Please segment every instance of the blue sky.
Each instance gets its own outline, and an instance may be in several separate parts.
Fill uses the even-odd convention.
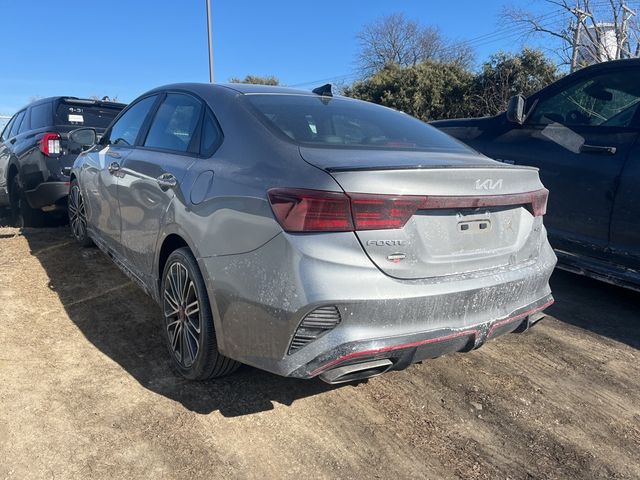
[[[151,87],[179,81],[208,81],[205,0],[111,0],[98,2],[87,0],[64,0],[54,4],[39,0],[0,0],[3,46],[0,67],[0,114],[10,114],[36,97],[58,95],[91,96],[117,96],[127,103]],[[321,1],[212,0],[216,81],[226,81],[231,77],[253,74],[278,76],[284,84],[311,87],[325,80],[350,80],[355,69],[354,60],[358,47],[355,37],[363,25],[385,14],[401,12],[408,18],[439,27],[445,36],[460,40],[476,39],[482,35],[496,35],[475,41],[478,60],[482,61],[495,51],[519,49],[521,45],[511,32],[499,24],[499,13],[505,4],[529,5],[532,1],[516,0],[469,0],[443,1],[421,0],[328,0]]]

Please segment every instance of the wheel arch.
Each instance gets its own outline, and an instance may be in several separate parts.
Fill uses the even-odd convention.
[[[156,301],[161,304],[162,292],[162,278],[164,267],[171,253],[179,248],[187,247],[194,256],[199,269],[205,283],[209,303],[213,317],[214,326],[216,334],[218,348],[223,354],[225,350],[223,328],[220,313],[218,310],[213,288],[209,280],[209,273],[201,259],[198,251],[189,235],[178,225],[170,225],[161,237],[158,242],[155,266],[156,271],[155,280],[155,291]]]
[[[19,171],[17,166],[15,163],[11,163],[7,171],[7,189],[11,188],[11,185],[13,178],[19,174]]]
[[[180,235],[176,233],[170,233],[163,240],[157,255],[156,267],[157,269],[157,287],[159,293],[160,291],[162,279],[162,274],[168,258],[172,252],[180,248],[187,247],[193,252],[185,239]]]

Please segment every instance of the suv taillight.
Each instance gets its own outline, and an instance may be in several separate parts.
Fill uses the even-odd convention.
[[[57,133],[53,133],[49,132],[44,134],[40,142],[40,150],[45,156],[58,155],[61,153],[61,136]]]
[[[515,205],[526,206],[534,216],[544,216],[549,192],[545,189],[519,194],[492,195],[486,196],[414,196],[350,193],[345,193],[300,189],[276,188],[268,191],[268,198],[276,218],[285,231],[294,233],[303,232],[336,232],[391,229],[403,228],[410,218],[419,210],[457,209],[510,206]]]

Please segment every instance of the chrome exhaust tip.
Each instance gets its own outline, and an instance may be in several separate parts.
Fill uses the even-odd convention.
[[[329,384],[338,384],[375,377],[388,371],[394,365],[389,359],[383,359],[339,367],[329,370],[319,375],[320,379]]]

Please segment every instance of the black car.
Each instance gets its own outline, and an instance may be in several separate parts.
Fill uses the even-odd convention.
[[[80,127],[93,127],[100,134],[126,105],[120,103],[82,99],[71,97],[53,97],[36,101],[21,110],[12,117],[0,135],[0,207],[10,206],[14,222],[21,226],[37,226],[43,222],[44,216],[43,212],[64,209],[69,189],[69,171],[76,157],[81,151],[81,146],[69,140],[69,132]]]
[[[507,111],[494,117],[438,121],[432,124],[490,157],[511,164],[539,167],[541,180],[550,191],[548,211],[545,221],[551,242],[558,254],[561,267],[607,281],[640,290],[640,145],[638,141],[640,130],[640,58],[603,63],[585,68],[554,83],[526,99],[521,96],[512,97]],[[477,185],[483,189],[500,188],[498,183]]]

